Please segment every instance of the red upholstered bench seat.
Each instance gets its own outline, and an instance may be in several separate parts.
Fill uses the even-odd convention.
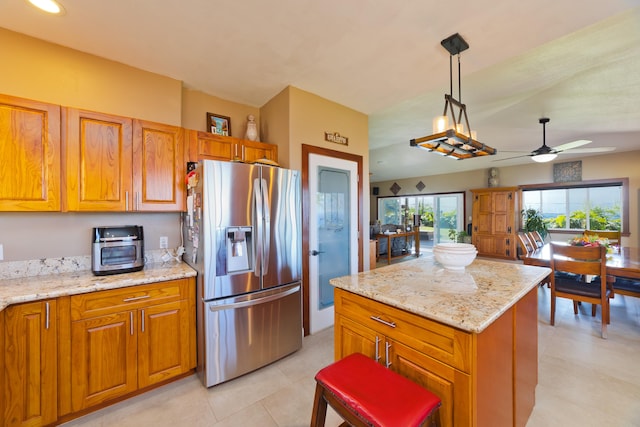
[[[381,426],[421,426],[432,414],[436,415],[441,402],[437,396],[413,382],[388,369],[371,359],[359,353],[354,353],[320,370],[315,377],[317,384],[312,425],[323,425],[326,412],[326,401],[348,422],[350,414],[357,419],[363,421],[362,425]],[[347,415],[344,410],[351,412]],[[318,411],[322,413],[316,417]],[[336,400],[339,406],[335,406]]]

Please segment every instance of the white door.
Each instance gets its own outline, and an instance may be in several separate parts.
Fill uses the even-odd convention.
[[[358,211],[357,162],[314,154],[309,154],[309,192],[310,204],[309,227],[309,314],[311,335],[334,324],[334,306],[333,287],[329,283],[330,279],[358,272]]]

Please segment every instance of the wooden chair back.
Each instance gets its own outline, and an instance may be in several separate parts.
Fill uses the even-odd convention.
[[[621,230],[616,231],[594,230],[585,230],[583,235],[589,236],[593,236],[597,235],[599,237],[608,239],[611,245],[621,246]]]
[[[533,243],[536,248],[540,248],[544,245],[544,241],[538,231],[531,231],[533,232],[528,232],[527,234],[529,238]]]
[[[555,309],[555,297],[561,297],[570,299],[574,301],[574,313],[578,314],[576,302],[580,301],[602,306],[602,337],[606,339],[606,327],[609,322],[609,305],[610,291],[607,283],[606,268],[606,248],[602,246],[574,246],[551,242],[551,258],[550,265],[552,270],[550,286],[551,290],[551,325],[554,325]],[[587,276],[599,276],[596,280],[590,283],[577,279],[573,274],[583,278]],[[595,305],[591,314],[595,316]]]
[[[525,256],[535,250],[532,243],[526,235],[522,233],[518,233],[518,238],[523,255]]]

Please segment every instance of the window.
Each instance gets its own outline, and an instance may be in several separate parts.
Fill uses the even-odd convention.
[[[522,186],[522,209],[535,209],[541,212],[550,231],[582,231],[586,229],[597,230],[628,230],[628,178],[615,180],[585,181],[571,185],[566,183],[541,185]]]
[[[420,216],[420,232],[433,233],[434,243],[449,240],[448,234],[450,229],[463,230],[464,226],[464,193],[443,194],[408,196],[384,197],[378,198],[378,214],[377,218],[381,225],[390,224],[402,225],[413,224],[415,214]]]

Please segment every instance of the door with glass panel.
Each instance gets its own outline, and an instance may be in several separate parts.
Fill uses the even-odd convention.
[[[457,232],[464,230],[464,199],[462,194],[456,193],[457,194],[438,195],[434,196],[434,244],[452,241],[448,234],[452,228]]]
[[[309,228],[309,296],[310,334],[333,325],[334,319],[334,307],[333,286],[329,284],[329,279],[356,273],[358,268],[357,191],[357,162],[314,154],[309,155],[309,181],[310,203]]]

